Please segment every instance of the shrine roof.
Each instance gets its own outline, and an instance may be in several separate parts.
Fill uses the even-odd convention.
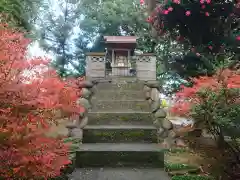
[[[104,36],[105,42],[106,43],[134,43],[135,45],[137,38],[136,36]]]

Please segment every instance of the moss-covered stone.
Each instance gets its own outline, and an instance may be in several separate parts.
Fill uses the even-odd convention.
[[[137,113],[139,112],[133,113],[135,112],[131,113],[125,112],[127,113],[121,112],[117,112],[109,113],[111,112],[101,113],[89,112],[88,116],[89,118],[89,125],[129,125],[152,125],[153,115],[150,113]]]
[[[147,101],[149,105],[151,105],[153,101],[149,98]]]
[[[125,129],[103,130],[105,129],[93,130],[92,129],[86,130],[85,128],[83,135],[83,143],[110,143],[129,142],[139,142],[145,143],[143,142],[152,143],[156,143],[157,141],[156,129],[131,129],[123,130]]]
[[[129,90],[125,91],[117,90],[97,90],[95,94],[92,98],[94,99],[101,100],[137,100],[135,99],[143,100],[145,97],[143,92],[138,90]]]
[[[173,128],[173,126],[172,122],[165,118],[163,118],[161,122],[163,128],[169,130]]]
[[[134,153],[133,151],[127,152],[129,151],[119,152],[112,151],[106,152],[97,152],[99,151],[91,152],[77,152],[76,159],[76,166],[80,168],[83,167],[130,167],[136,167],[134,168],[141,167],[154,167],[163,168],[164,166],[164,152],[140,152],[136,150]]]
[[[157,119],[156,118],[153,122],[153,125],[158,128],[162,127],[161,126],[161,121],[160,121]]]
[[[151,112],[153,113],[157,112],[160,107],[160,101],[152,101],[151,108]]]
[[[157,88],[152,88],[151,91],[151,99],[154,101],[160,101],[159,98],[159,92]]]
[[[146,85],[144,85],[143,92],[145,92],[145,93],[150,91],[152,89]]]
[[[79,98],[81,99],[78,99],[77,103],[80,105],[81,105],[86,109],[90,109],[91,108],[91,104],[90,103],[87,99],[83,98]]]
[[[79,81],[78,87],[81,88],[91,88],[95,85],[90,81],[81,81],[80,83]]]
[[[118,112],[119,110],[124,111],[138,111],[149,112],[150,110],[149,104],[144,100],[97,100],[99,101],[94,101],[93,104],[92,110],[93,112],[106,111]]]
[[[86,99],[90,98],[90,97],[92,93],[89,89],[85,88],[82,88],[81,95],[82,97]]]
[[[79,126],[79,128],[84,128],[88,123],[88,116],[83,117],[80,121]]]
[[[145,99],[147,100],[151,99],[151,93],[149,92],[145,92]]]
[[[100,90],[110,90],[108,89],[115,90],[123,91],[128,90],[137,90],[142,91],[143,89],[144,84],[142,83],[100,83],[97,85],[97,89]]]
[[[168,115],[167,114],[164,109],[159,109],[155,112],[154,116],[155,114],[155,118],[164,118]]]
[[[160,81],[146,81],[144,84],[151,88],[156,88],[160,89],[161,85]]]
[[[71,133],[70,136],[71,137],[75,137],[79,139],[82,139],[83,135],[83,133],[82,129],[78,128],[74,128]]]

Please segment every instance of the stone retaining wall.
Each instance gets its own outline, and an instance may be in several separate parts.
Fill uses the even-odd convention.
[[[146,99],[151,107],[151,112],[153,113],[154,119],[153,124],[157,127],[158,131],[157,130],[158,142],[162,143],[169,148],[173,145],[178,145],[181,140],[178,136],[172,122],[167,119],[167,114],[163,107],[161,107],[161,99],[159,98],[160,90],[161,85],[159,81],[146,81],[143,89],[145,96]]]
[[[81,96],[78,100],[77,103],[85,108],[85,111],[79,116],[74,117],[73,121],[72,123],[67,125],[66,127],[68,128],[68,136],[78,138],[81,142],[83,134],[83,129],[88,123],[88,111],[92,108],[91,101],[92,95],[93,95],[95,91],[94,92],[96,82],[88,81],[83,81],[79,84],[79,88],[83,89],[82,90]]]

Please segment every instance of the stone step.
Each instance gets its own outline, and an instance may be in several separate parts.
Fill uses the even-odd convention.
[[[151,112],[133,111],[127,111],[119,112],[120,111],[113,112],[107,111],[105,112],[89,112],[88,115],[89,120],[88,125],[102,125],[106,124],[111,125],[152,125],[153,123],[153,116]]]
[[[111,81],[112,79],[112,83],[139,83],[140,81],[135,77],[112,77]]]
[[[150,111],[150,107],[148,103],[144,100],[96,100],[94,101],[93,99],[92,104],[92,112],[104,111],[108,110],[109,111],[120,111],[118,110],[125,111],[130,111],[128,110],[135,111]]]
[[[124,83],[125,82],[120,82],[118,83],[101,83],[97,84],[96,88],[99,90],[137,90],[142,91],[143,89],[144,83],[138,83],[134,82],[132,83],[128,82]]]
[[[118,143],[129,142],[150,143],[157,143],[157,129],[152,125],[153,126],[147,125],[149,126],[137,125],[89,125],[84,128],[83,133],[83,143]]]
[[[136,144],[118,143],[114,144],[110,143],[94,143],[90,144],[81,144],[79,149],[76,152],[76,167],[82,168],[83,167],[140,167],[157,167],[164,168],[164,150],[160,148],[159,144]]]
[[[171,179],[168,175],[164,170],[165,169],[155,168],[120,168],[122,167],[116,168],[104,168],[101,167],[97,168],[76,168],[73,173],[69,176],[69,179],[74,180],[169,180]]]
[[[143,91],[125,90],[124,91],[120,90],[114,90],[116,91],[110,90],[102,90],[98,91],[98,89],[92,98],[94,100],[126,100],[136,100],[134,99],[144,100],[144,95]]]
[[[144,83],[146,81],[142,81],[138,80],[138,78],[130,76],[124,76],[126,77],[120,76],[108,76],[110,77],[100,78],[91,78],[87,80],[92,81],[94,81],[98,83],[108,83],[106,82],[111,83],[111,82],[115,83],[128,82],[140,82]]]

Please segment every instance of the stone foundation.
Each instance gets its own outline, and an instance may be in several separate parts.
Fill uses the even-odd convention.
[[[158,131],[157,129],[158,142],[161,143],[169,148],[174,145],[177,145],[179,141],[181,141],[176,133],[173,125],[172,122],[167,119],[167,114],[163,107],[161,107],[161,99],[159,98],[160,90],[161,85],[159,81],[146,81],[143,90],[145,94],[145,98],[148,102],[151,108],[151,111],[153,115],[154,119],[153,120],[153,124],[157,127]]]
[[[77,138],[81,141],[82,141],[83,135],[83,129],[88,123],[88,113],[89,111],[92,107],[91,102],[91,98],[94,93],[94,87],[96,83],[97,82],[85,81],[81,81],[78,87],[82,89],[82,93],[80,98],[78,99],[77,103],[83,107],[84,107],[85,111],[79,116],[74,117],[74,118],[71,124],[69,124],[66,126],[68,129],[68,136]]]
[[[112,76],[122,76],[120,77],[124,76],[122,77],[126,76],[130,76],[131,75],[130,72],[130,67],[126,66],[122,67],[113,66],[115,67],[112,67]]]

